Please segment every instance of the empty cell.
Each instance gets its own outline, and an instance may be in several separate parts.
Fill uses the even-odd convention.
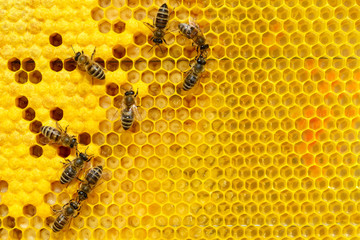
[[[144,33],[138,32],[133,35],[134,43],[137,45],[144,45],[146,42],[146,35]]]
[[[132,68],[134,64],[133,61],[131,59],[127,58],[126,58],[122,60],[121,59],[120,66],[123,71],[128,71],[132,69],[130,68]],[[146,63],[146,61],[141,60],[137,60],[136,64],[135,62],[136,65],[138,61],[143,62],[141,63]],[[139,68],[138,70],[140,70]]]
[[[102,19],[103,17],[104,19],[104,12],[101,8],[97,7],[96,7],[92,9],[91,12],[91,16],[93,20],[98,21]]]
[[[107,21],[101,21],[100,23],[99,21],[98,28],[101,33],[108,33],[111,29],[111,23],[110,23]],[[115,29],[114,30],[116,33]],[[115,28],[115,25],[114,26]]]
[[[56,121],[60,121],[63,117],[63,110],[59,108],[55,108],[51,110],[50,113],[50,117]]]
[[[32,121],[35,117],[35,112],[32,108],[28,107],[30,108],[25,109],[23,112],[22,116],[25,120],[30,121]]]
[[[126,7],[124,8],[120,11],[120,18],[125,21],[129,20],[132,16],[132,10]]]
[[[49,40],[50,44],[56,47],[60,46],[62,43],[62,36],[58,33],[54,33],[49,36]]]
[[[34,83],[35,84],[39,83],[39,81],[40,83],[42,79],[42,75],[40,71],[36,70],[31,72],[30,71],[29,78],[30,82]]]
[[[13,58],[9,60],[7,64],[9,70],[10,70],[15,72],[19,70],[21,66],[21,64],[20,60],[16,58]]]
[[[113,83],[110,83],[106,85],[106,93],[111,96],[114,96],[118,94],[119,92],[119,86],[117,84]]]
[[[146,15],[146,11],[142,8],[138,8],[138,9],[134,11],[134,18],[139,21],[143,21],[141,20],[145,19]]]
[[[34,60],[30,58],[27,58],[22,61],[22,66],[25,71],[29,72],[35,69],[35,62]]]
[[[119,14],[119,10],[115,8],[111,7],[107,9],[106,8],[105,14],[106,18],[110,20],[116,20],[114,19],[118,18]]]
[[[156,83],[151,83],[148,87],[148,93],[153,96],[155,96],[159,95],[161,91],[161,87],[160,84]]]
[[[116,45],[116,46],[112,48],[112,52],[114,57],[119,59],[124,57],[126,53],[126,49],[120,45]]]
[[[18,72],[15,75],[15,81],[18,83],[22,84],[26,83],[28,79],[28,74],[24,71],[22,70]]]
[[[117,70],[119,68],[119,64],[118,60],[117,60],[113,58],[109,59],[106,62],[106,69],[112,72]]]
[[[24,96],[20,96],[16,98],[15,101],[15,105],[20,108],[23,109],[27,107],[28,103],[28,99]]]
[[[62,70],[63,66],[63,62],[58,58],[54,59],[53,58],[50,62],[50,67],[53,71],[58,72]]]

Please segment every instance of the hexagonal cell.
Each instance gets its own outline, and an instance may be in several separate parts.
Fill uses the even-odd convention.
[[[62,70],[63,66],[63,62],[58,58],[54,59],[53,58],[50,62],[50,67],[53,71],[58,72]]]
[[[25,109],[23,112],[22,116],[25,120],[30,121],[32,121],[35,117],[35,113],[34,109],[29,107],[30,108]]]
[[[134,18],[139,21],[141,21],[146,18],[146,11],[142,8],[140,8],[134,11]]]
[[[95,62],[99,64],[102,68],[105,68],[105,62],[102,58],[98,57],[94,59]]]
[[[8,60],[7,67],[8,65],[8,69],[15,72],[19,70],[21,66],[21,64],[20,60],[16,58],[11,58],[13,59]]]
[[[49,36],[49,40],[50,44],[56,47],[60,46],[62,43],[62,36],[58,33],[54,33]]]
[[[85,145],[89,145],[91,142],[91,137],[89,133],[85,132],[81,133],[80,132],[78,139],[79,143]]]
[[[50,117],[56,121],[60,121],[63,117],[63,110],[59,108],[55,107],[57,108],[52,109],[50,112]]]
[[[126,49],[120,45],[115,45],[117,46],[113,47],[112,52],[114,57],[119,59],[124,57],[126,53]]]
[[[105,14],[106,18],[110,20],[114,20],[118,18],[119,14],[119,10],[115,8],[111,7],[105,10]]]
[[[15,75],[15,81],[18,83],[22,84],[26,83],[28,79],[28,75],[25,71],[21,70],[22,71],[18,71]]]
[[[105,8],[111,5],[111,0],[98,0],[99,7],[100,6],[103,8]]]
[[[134,65],[134,63],[130,58],[126,58],[122,60],[121,60],[120,64],[120,68],[124,71],[128,71],[132,69]],[[145,64],[146,64],[146,62],[145,60],[140,59],[138,60],[137,60],[135,64],[136,64],[137,67],[141,66],[137,64],[140,64],[138,63]],[[143,70],[143,68],[145,68],[146,65],[144,67],[137,68],[139,71]]]
[[[91,16],[93,20],[97,21],[101,20],[104,16],[104,12],[101,8],[97,7],[96,7],[92,9],[91,12]]]
[[[39,133],[40,131],[40,129],[42,125],[43,124],[39,121],[35,120],[36,121],[31,122],[29,126],[30,131],[34,133]]]
[[[28,103],[28,99],[24,96],[20,96],[16,98],[15,101],[15,105],[20,108],[23,109],[27,107]]]
[[[106,85],[106,93],[111,96],[114,96],[118,94],[119,92],[119,86],[117,84],[113,83],[110,83]]]
[[[114,71],[116,71],[119,67],[119,61],[113,58],[111,58],[107,60],[106,63],[106,69],[113,72]]]
[[[72,58],[69,58],[64,61],[64,66],[65,70],[70,71],[72,71],[76,69],[77,65],[76,61]]]
[[[40,71],[36,70],[31,72],[30,71],[29,78],[30,82],[35,84],[39,84],[37,83],[41,82],[42,78],[42,75]]]
[[[35,62],[34,60],[30,58],[27,58],[22,61],[22,66],[24,70],[29,72],[35,69]]]
[[[35,145],[31,147],[30,148],[30,155],[36,158],[40,157],[41,155],[42,157],[43,151],[42,147],[38,146],[39,145]]]
[[[108,33],[111,29],[111,23],[107,22],[109,21],[103,20],[99,22],[98,27],[99,31],[102,33]]]
[[[120,21],[119,21],[113,24],[113,31],[117,33],[121,33],[125,31],[126,25],[124,22]]]
[[[57,154],[61,157],[64,158],[68,157],[71,153],[71,149],[67,147],[61,146],[59,146],[57,150]]]

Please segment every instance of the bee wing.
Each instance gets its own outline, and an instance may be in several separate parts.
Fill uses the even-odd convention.
[[[130,108],[131,112],[132,110],[135,116],[136,120],[141,121],[142,121],[142,118],[138,110],[138,108],[134,103]]]

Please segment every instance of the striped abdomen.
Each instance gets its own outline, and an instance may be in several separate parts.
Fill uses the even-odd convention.
[[[63,184],[69,183],[70,182],[76,177],[77,173],[77,171],[75,167],[70,164],[65,168],[65,169],[62,174],[60,179],[60,183]]]
[[[166,3],[164,3],[159,9],[156,16],[155,27],[162,29],[165,28],[168,22],[169,18],[169,12],[168,7]]]
[[[123,128],[125,129],[123,130],[128,130],[131,126],[134,120],[134,115],[132,110],[123,110],[121,118]]]
[[[190,73],[186,78],[184,81],[183,86],[183,90],[186,91],[187,91],[194,87],[194,86],[198,80],[198,78],[199,76],[193,73]]]
[[[42,134],[46,137],[55,142],[59,142],[61,139],[61,132],[55,128],[48,126],[42,126],[41,129],[40,128]]]
[[[89,75],[95,78],[100,80],[104,80],[105,78],[105,73],[103,69],[98,63],[94,62],[91,64],[86,65],[86,70]]]
[[[86,180],[87,180],[89,184],[95,185],[101,177],[102,175],[102,166],[99,166],[95,167],[89,170],[89,171],[86,176]]]
[[[69,221],[70,218],[69,217],[64,215],[65,214],[60,214],[56,219],[51,228],[52,228],[53,232],[58,232],[62,230]]]

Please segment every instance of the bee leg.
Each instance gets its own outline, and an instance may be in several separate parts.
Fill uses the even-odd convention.
[[[85,182],[85,181],[77,177],[76,178],[77,180],[81,182]]]
[[[91,56],[91,60],[93,60],[94,54],[95,56],[96,48],[97,47],[95,47],[93,52]]]
[[[154,28],[154,26],[146,22],[143,22],[145,26],[147,26],[152,32]]]
[[[50,206],[51,210],[54,214],[58,213],[62,211],[61,209],[59,210],[55,209],[52,205],[51,208]]]
[[[64,164],[62,165],[67,165],[71,164],[71,161],[69,159],[65,159],[65,162],[60,162]]]
[[[165,42],[164,43],[168,45],[168,44],[165,39],[166,38],[161,39]]]
[[[133,96],[136,97],[137,97],[138,93],[138,88],[137,91],[135,95]]]

